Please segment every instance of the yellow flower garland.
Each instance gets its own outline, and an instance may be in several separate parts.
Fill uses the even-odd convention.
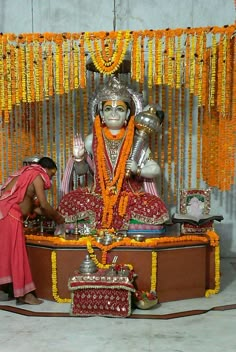
[[[110,52],[112,55],[108,58],[109,51],[101,49],[105,47],[104,43],[105,37],[99,39],[103,42],[100,48],[98,38],[94,38],[94,49],[92,46],[91,40],[93,36],[91,33],[85,32],[85,42],[93,62],[98,71],[104,74],[111,74],[115,72],[123,61],[129,45],[131,38],[131,33],[128,31],[118,31],[116,37],[114,41],[114,53]]]
[[[152,261],[151,278],[151,287],[150,291],[153,292],[153,291],[156,292],[157,288],[156,289],[157,281],[157,252],[153,251],[152,252]]]
[[[107,269],[111,266],[109,264],[105,264],[101,263],[98,261],[94,252],[94,249],[92,248],[91,241],[89,240],[87,240],[87,250],[90,256],[90,257],[98,268],[103,269]]]
[[[214,289],[210,289],[206,290],[205,295],[205,297],[208,297],[219,292],[220,288],[220,249],[218,244],[215,248],[215,287]]]
[[[99,263],[99,261],[97,259],[95,254],[94,253],[94,248],[93,250],[91,242],[89,239],[87,242],[87,249],[90,256],[90,257],[96,265],[98,268],[103,269],[107,269],[113,264],[107,264]],[[133,270],[133,266],[130,264],[124,264],[131,270]],[[105,253],[105,259],[106,257],[107,251],[103,249],[103,257]],[[105,246],[103,247],[107,247],[109,246]]]
[[[65,299],[60,298],[58,294],[57,281],[57,272],[56,255],[56,251],[52,251],[51,255],[52,271],[52,293],[53,297],[57,303],[70,303],[71,301],[71,299],[63,298]]]

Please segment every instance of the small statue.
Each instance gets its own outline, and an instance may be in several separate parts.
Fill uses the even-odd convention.
[[[199,216],[203,213],[204,207],[204,202],[203,202],[196,197],[192,197],[187,206],[187,213],[192,215],[195,216]]]
[[[68,192],[68,185],[62,189],[63,196],[59,205],[59,210],[63,216],[68,217],[76,215],[81,219],[81,215],[93,222],[96,229],[106,229],[125,230],[129,229],[131,219],[143,224],[148,224],[153,226],[162,224],[169,220],[169,216],[166,206],[158,195],[152,180],[160,174],[160,167],[152,157],[148,144],[147,130],[150,126],[150,131],[156,131],[161,124],[162,120],[160,116],[163,112],[157,110],[156,106],[149,106],[143,110],[140,96],[124,85],[116,78],[112,77],[97,93],[93,101],[91,112],[91,117],[93,121],[93,131],[83,141],[80,135],[74,136],[73,159],[73,166],[79,176],[88,172],[93,176],[93,182],[91,188],[79,188]],[[137,140],[141,143],[137,152],[133,153]]]

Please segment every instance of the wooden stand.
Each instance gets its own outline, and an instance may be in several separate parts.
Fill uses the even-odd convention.
[[[109,252],[109,259],[111,262],[115,255],[119,257],[117,263],[126,264],[132,264],[135,272],[138,276],[135,282],[137,289],[141,290],[150,291],[151,285],[152,261],[152,251],[157,251],[157,292],[160,303],[165,302],[192,298],[203,297],[207,289],[214,289],[215,285],[215,248],[201,241],[187,241],[183,242],[174,242],[163,244],[155,248],[151,247],[144,248],[136,247],[118,247]],[[27,241],[27,247],[33,278],[37,288],[37,293],[38,297],[50,300],[54,300],[52,288],[52,264],[51,255],[54,250],[56,254],[57,276],[57,287],[59,298],[70,298],[70,292],[68,288],[68,278],[74,275],[74,271],[78,270],[87,253],[86,247],[70,246],[68,241],[68,245],[54,245],[48,242],[45,237],[45,241]],[[98,260],[101,261],[101,250],[95,249]]]

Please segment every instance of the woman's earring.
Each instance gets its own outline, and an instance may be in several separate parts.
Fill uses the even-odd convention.
[[[127,120],[124,121],[124,126],[127,126]]]

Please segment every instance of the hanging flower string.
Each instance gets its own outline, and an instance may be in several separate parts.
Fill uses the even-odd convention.
[[[204,42],[207,35],[212,34],[214,42],[215,35],[221,34],[221,38],[222,50],[218,52],[221,57],[219,61],[219,71],[222,75],[222,80],[220,80],[218,93],[222,99],[217,99],[220,108],[222,112],[227,108],[225,86],[227,82],[226,73],[228,66],[232,64],[232,60],[228,61],[227,51],[229,47],[229,43],[235,31],[236,24],[222,27],[204,27],[180,29],[132,31],[95,32],[77,33],[37,33],[31,34],[25,33],[18,36],[14,34],[8,33],[1,34],[1,46],[0,50],[3,54],[7,52],[6,58],[11,52],[11,47],[14,42],[18,44],[18,48],[21,53],[21,64],[14,68],[21,70],[20,76],[23,78],[22,97],[24,102],[33,99],[33,92],[29,91],[35,88],[32,79],[37,78],[32,76],[32,63],[27,62],[33,60],[35,66],[42,71],[42,81],[44,76],[43,69],[48,70],[47,64],[43,65],[42,59],[43,51],[38,58],[40,62],[36,60],[36,56],[32,58],[32,52],[39,53],[43,46],[47,54],[47,44],[52,43],[54,50],[56,89],[59,94],[62,94],[68,90],[69,68],[70,64],[68,60],[72,59],[72,64],[77,65],[77,59],[79,54],[79,61],[81,64],[79,72],[80,76],[79,81],[81,87],[85,87],[85,76],[84,72],[85,66],[85,56],[86,46],[93,61],[96,67],[100,73],[111,74],[115,72],[123,61],[127,52],[129,45],[133,44],[131,51],[133,50],[132,57],[133,62],[132,69],[133,79],[142,82],[144,67],[142,61],[142,53],[138,54],[141,44],[141,50],[144,50],[145,42],[148,41],[148,84],[151,85],[153,80],[151,76],[155,75],[155,80],[160,84],[163,73],[165,82],[173,83],[177,88],[179,85],[179,75],[175,76],[170,68],[177,62],[180,63],[179,56],[179,51],[180,39],[187,35],[186,50],[189,50],[189,57],[186,52],[185,58],[186,70],[186,85],[190,84],[191,91],[194,84],[193,79],[199,80],[199,74],[194,78],[194,72],[203,72],[207,64],[202,56],[203,52],[201,43]],[[15,65],[14,60],[10,63],[5,65],[5,56],[0,55],[2,60],[3,76],[7,78],[9,66]],[[163,39],[166,43],[166,53],[161,52],[161,42]],[[164,72],[161,72],[162,57],[163,53],[165,58]],[[1,102],[1,109],[8,110],[8,103]],[[9,98],[7,92],[9,91],[6,86],[4,100]],[[153,71],[153,67],[154,57],[157,64],[155,71]],[[76,69],[72,69],[70,73],[79,74]],[[70,50],[75,50],[74,55],[70,56]],[[214,71],[214,64],[215,56],[213,53],[213,69]],[[190,73],[190,80],[189,83],[187,77]],[[199,53],[196,53],[196,48],[199,48]],[[7,81],[10,85],[15,82]],[[211,92],[214,93],[214,86]],[[47,61],[47,56],[43,58]],[[174,43],[177,36],[178,40]],[[155,45],[152,44],[155,39]],[[69,44],[73,42],[73,46]],[[78,45],[80,49],[78,53]],[[212,82],[214,85],[214,77]],[[4,91],[1,93],[3,97]]]
[[[92,44],[91,38],[93,38],[93,35],[87,32],[85,34],[85,42],[93,62],[98,71],[105,74],[112,74],[117,70],[124,59],[128,47],[131,39],[131,35],[129,31],[122,32],[121,30],[116,33],[116,37],[114,41],[114,52],[106,49],[107,45],[104,45],[104,39],[106,42],[107,38],[100,38],[100,41],[102,41],[102,45],[99,44],[99,39],[95,38],[93,41],[94,45],[93,49]],[[109,57],[108,55],[112,55]]]
[[[206,290],[205,295],[207,297],[208,297],[219,292],[220,288],[220,255],[219,236],[213,231],[208,231],[207,234],[208,237],[209,235],[211,247],[212,246],[215,247],[215,285],[214,289],[210,289]]]
[[[51,255],[52,271],[52,292],[53,298],[54,298],[56,302],[61,303],[70,303],[71,301],[71,299],[64,298],[64,299],[59,297],[58,293],[57,280],[57,264],[56,251],[52,251]]]
[[[95,32],[77,33],[25,33],[17,35],[10,33],[0,33],[0,119],[2,127],[13,119],[17,124],[6,132],[0,128],[0,138],[3,146],[8,144],[10,139],[13,146],[21,134],[19,121],[24,118],[25,104],[30,105],[30,113],[37,122],[34,129],[30,130],[30,135],[35,134],[34,138],[39,137],[36,149],[37,154],[44,153],[46,146],[50,146],[50,155],[57,155],[56,148],[65,148],[64,140],[54,144],[50,144],[54,126],[52,117],[58,106],[58,94],[62,103],[61,112],[65,121],[79,119],[83,124],[84,136],[88,128],[87,100],[90,89],[87,85],[86,59],[89,53],[99,75],[100,83],[104,82],[104,75],[115,74],[124,62],[127,53],[131,54],[131,70],[130,77],[132,84],[136,82],[141,93],[144,87],[148,87],[148,104],[153,100],[155,91],[162,94],[161,101],[163,109],[172,115],[174,114],[173,95],[164,96],[164,83],[169,87],[191,91],[191,99],[188,105],[190,111],[194,111],[190,105],[195,103],[192,94],[198,98],[199,113],[193,115],[193,122],[201,132],[198,144],[197,171],[190,166],[186,177],[181,155],[178,155],[178,164],[176,168],[179,172],[182,184],[189,184],[184,178],[195,179],[199,185],[203,180],[210,186],[218,187],[222,191],[230,190],[234,182],[235,164],[235,133],[236,129],[235,98],[235,72],[236,68],[235,53],[235,36],[236,24],[219,27],[180,28],[159,30]],[[15,158],[9,158],[8,152],[3,151],[0,175],[0,184],[14,169],[16,159],[19,166],[22,161],[22,154],[19,147]],[[168,178],[173,185],[176,181],[172,168],[167,161],[171,145],[175,139],[170,136],[167,153],[163,155],[163,164],[168,174],[174,175]],[[50,126],[50,137],[45,131],[43,101],[50,100],[50,114],[52,122]],[[73,115],[64,108],[64,94],[73,95]],[[186,98],[181,100],[180,111],[186,114]],[[187,136],[179,144],[186,150]],[[63,136],[61,132],[64,125],[59,123],[59,140]],[[18,104],[20,108],[16,114],[11,112]],[[61,155],[58,161],[62,167],[65,163]],[[189,154],[182,157],[188,157],[195,146],[192,142]],[[121,208],[125,208],[125,203],[122,199]],[[156,94],[157,100],[160,99],[160,94]],[[64,154],[71,149],[69,145]],[[168,187],[168,193],[174,192]],[[177,132],[172,129],[171,135]],[[201,111],[205,114],[201,118]],[[192,132],[190,128],[188,135]]]
[[[151,285],[150,292],[156,292],[157,290],[157,253],[156,251],[152,251],[152,264],[151,268],[152,266],[151,275]]]

